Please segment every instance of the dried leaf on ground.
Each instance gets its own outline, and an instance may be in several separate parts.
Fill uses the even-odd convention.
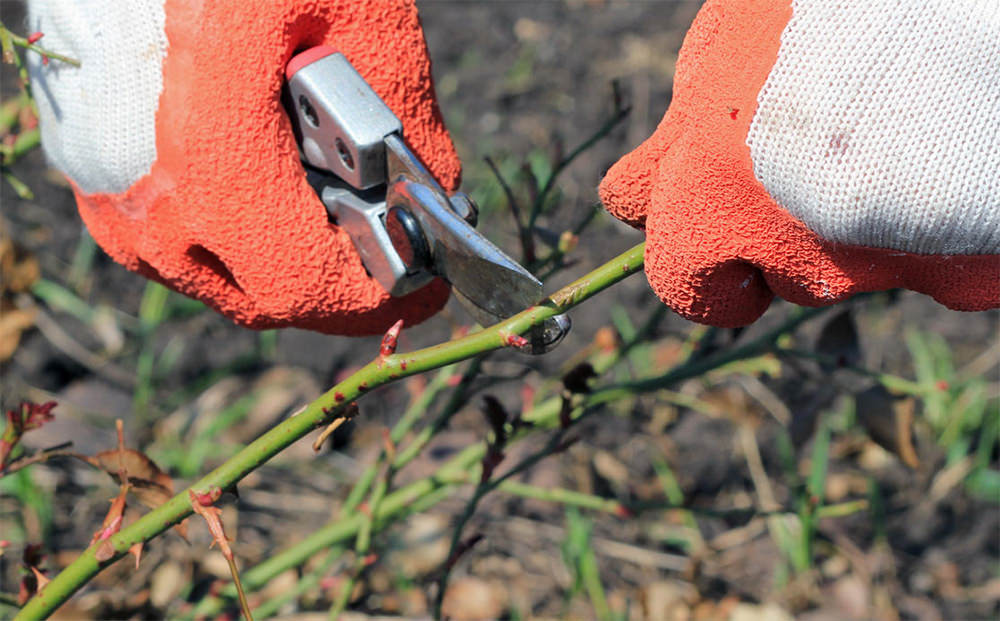
[[[0,234],[0,290],[4,295],[27,292],[40,276],[40,270],[37,259],[28,251],[22,248],[7,236]]]
[[[33,310],[24,310],[16,308],[4,300],[0,302],[0,362],[6,361],[13,355],[21,341],[21,334],[35,325],[35,314]]]
[[[856,395],[856,413],[858,421],[865,429],[873,441],[895,455],[905,464],[911,468],[918,468],[919,462],[912,433],[915,404],[913,398],[897,399],[880,384]]]

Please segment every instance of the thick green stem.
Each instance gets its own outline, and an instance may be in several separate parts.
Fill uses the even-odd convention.
[[[379,357],[311,403],[302,411],[274,427],[226,462],[192,485],[190,489],[228,488],[308,433],[338,417],[345,406],[368,391],[401,378],[431,370],[487,352],[508,346],[512,335],[520,335],[546,319],[565,312],[608,287],[641,270],[645,246],[643,242],[559,291],[543,302],[491,327],[457,340],[412,352]],[[60,573],[25,605],[16,618],[20,620],[45,618],[102,569],[126,554],[131,544],[152,539],[192,513],[186,489],[117,534],[110,540],[116,553],[109,561],[97,562],[93,545]]]

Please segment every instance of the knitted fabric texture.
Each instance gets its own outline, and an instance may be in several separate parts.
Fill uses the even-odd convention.
[[[37,54],[27,56],[33,82],[44,86],[35,90],[44,147],[50,162],[72,179],[80,191],[121,193],[149,171],[155,159],[155,116],[162,85],[162,63],[167,44],[164,28],[165,16],[162,1],[124,0],[84,3],[77,0],[32,0],[29,4],[28,30],[45,32],[44,46],[84,61],[79,69],[55,63],[44,66]]]
[[[830,241],[928,254],[994,254],[1000,252],[1000,56],[1000,3],[996,0],[924,0],[909,2],[894,0],[836,3],[825,0],[796,0],[775,64],[758,96],[758,107],[747,138],[755,173],[774,200],[821,237]]]
[[[882,3],[827,3],[819,26],[793,31],[790,22],[805,5],[784,0],[707,0],[687,34],[678,59],[671,106],[653,135],[609,170],[599,190],[609,212],[647,231],[646,275],[655,293],[681,316],[726,328],[750,324],[764,312],[775,294],[809,307],[835,303],[863,291],[906,288],[928,294],[952,309],[979,310],[1000,306],[1000,257],[996,253],[997,196],[977,202],[973,198],[996,184],[995,143],[986,147],[981,134],[997,136],[996,102],[983,103],[994,115],[966,114],[958,125],[981,150],[952,142],[926,148],[939,160],[929,168],[941,187],[931,190],[906,159],[914,153],[896,152],[898,145],[927,145],[905,109],[894,124],[866,121],[867,145],[845,120],[893,107],[869,104],[884,92],[902,89],[913,76],[880,74],[887,59],[864,58],[860,65],[841,67],[837,64],[865,56],[842,42],[810,43],[809,32],[889,42],[895,72],[912,72],[965,59],[952,70],[981,81],[987,70],[975,56],[1000,39],[964,38],[957,52],[910,39],[923,0]],[[953,22],[971,28],[981,5],[955,2]],[[839,71],[832,76],[804,67],[816,56],[830,55]],[[842,153],[873,145],[882,153],[858,159],[860,170]],[[824,98],[841,111],[827,119],[808,106]],[[877,240],[898,240],[921,252],[878,247]],[[924,95],[952,105],[954,96],[931,91]],[[755,122],[753,145],[767,154],[751,156],[748,137]],[[828,240],[801,220],[799,214],[825,233],[839,238]],[[821,94],[789,94],[794,88],[817,89]],[[779,63],[785,78],[770,80]],[[944,61],[930,61],[933,54],[946,54]],[[861,11],[861,4],[883,10]],[[847,166],[846,176],[832,173]],[[946,117],[937,126],[952,126]],[[993,84],[982,92],[997,93]],[[758,169],[769,187],[754,174]],[[942,254],[959,248],[962,254]]]
[[[155,160],[125,191],[89,191],[73,176],[80,214],[100,246],[123,265],[202,301],[241,324],[252,328],[297,327],[338,334],[377,334],[402,317],[409,325],[433,315],[447,300],[448,286],[439,280],[408,296],[393,299],[367,274],[348,234],[329,222],[325,208],[307,182],[281,98],[285,64],[299,50],[325,44],[340,50],[401,120],[407,142],[447,190],[457,187],[461,169],[434,98],[429,60],[413,0],[256,0],[166,0],[162,7],[167,50],[162,62],[162,87],[155,113]],[[92,101],[95,116],[120,114],[130,81],[123,78],[116,86],[120,94]],[[122,75],[146,63],[129,54],[106,60]],[[38,91],[45,91],[54,74],[73,70],[51,63],[38,71]],[[131,10],[138,13],[159,11],[155,3],[139,3]],[[122,130],[127,135],[147,121],[139,118]],[[123,11],[116,0],[94,3]],[[67,140],[58,126],[54,146]],[[60,94],[52,107],[67,105]],[[67,51],[91,49],[75,43]],[[95,61],[83,55],[83,67]],[[91,86],[80,77],[82,91]],[[131,18],[145,23],[149,16]]]

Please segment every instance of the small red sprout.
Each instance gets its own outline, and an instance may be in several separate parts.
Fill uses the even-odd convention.
[[[50,401],[39,405],[31,402],[22,402],[17,409],[6,411],[6,425],[0,438],[0,472],[4,469],[12,452],[25,432],[37,429],[53,419],[52,409],[58,404],[54,401]]]
[[[379,355],[382,357],[386,357],[392,355],[396,350],[398,342],[398,338],[404,323],[403,319],[400,319],[386,332],[381,342]]]

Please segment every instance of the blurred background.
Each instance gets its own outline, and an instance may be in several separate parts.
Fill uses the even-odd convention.
[[[575,442],[517,476],[521,492],[500,490],[483,499],[463,530],[473,543],[452,566],[444,612],[452,618],[791,619],[989,619],[1000,615],[1000,347],[997,312],[966,314],[948,311],[925,296],[905,292],[872,295],[821,313],[778,341],[782,349],[715,368],[660,391],[630,396],[594,410],[573,427]],[[2,291],[0,401],[5,411],[24,401],[58,401],[55,421],[25,436],[26,449],[41,449],[72,440],[74,450],[89,454],[115,447],[114,420],[124,420],[127,443],[149,455],[182,488],[376,355],[379,340],[330,337],[293,330],[254,332],[236,327],[199,304],[125,271],[100,251],[81,225],[68,185],[36,149],[4,168],[23,188],[2,181]],[[539,218],[538,245],[546,250],[567,231],[579,231],[578,242],[545,282],[550,292],[642,241],[642,235],[597,209],[596,187],[607,168],[651,133],[668,105],[676,53],[700,2],[618,2],[597,0],[460,2],[418,1],[445,120],[465,165],[463,188],[480,204],[480,230],[515,256],[521,252],[507,197],[485,158],[489,157],[524,205],[565,155],[606,126],[612,129],[567,166]],[[409,406],[427,408],[416,429],[440,414],[464,373],[466,378],[447,424],[394,481],[399,486],[427,477],[465,448],[488,440],[482,395],[491,394],[510,412],[529,409],[538,398],[559,393],[559,377],[602,351],[622,351],[621,360],[596,381],[625,380],[677,369],[693,355],[734,350],[792,319],[796,310],[780,301],[753,327],[740,331],[704,329],[663,311],[639,274],[571,312],[575,329],[557,351],[537,359],[504,352],[484,360],[474,375],[465,368],[390,385],[359,401],[361,414],[316,455],[303,440],[239,484],[239,499],[224,497],[224,520],[243,568],[259,565],[337,516],[353,485],[384,449],[383,433]],[[70,460],[51,460],[0,479],[0,538],[11,542],[0,559],[0,617],[10,616],[23,575],[22,548],[40,542],[50,577],[86,548],[118,488],[106,474]],[[126,559],[106,570],[61,610],[59,618],[176,618],[201,612],[235,619],[236,604],[215,597],[231,578],[202,524],[192,523],[187,543],[171,532],[148,544],[138,570]],[[456,485],[438,503],[381,526],[373,544],[374,560],[353,589],[351,616],[429,616],[456,522],[474,485]],[[336,548],[276,573],[255,591],[253,601],[271,614],[291,619],[324,618],[351,564]],[[446,341],[471,321],[453,301],[444,313],[403,333],[401,351]],[[508,446],[505,465],[543,448],[543,436]],[[20,2],[0,2],[5,25],[24,35]],[[18,97],[16,72],[4,64],[2,101]],[[630,114],[614,125],[613,80]],[[639,330],[638,346],[623,351]]]

